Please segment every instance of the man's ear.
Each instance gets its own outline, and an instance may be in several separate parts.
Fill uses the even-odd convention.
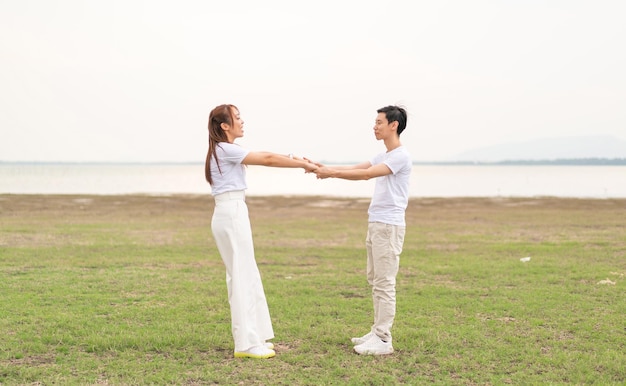
[[[397,132],[398,126],[399,126],[399,122],[397,121],[393,121],[392,123],[391,121],[391,126],[393,130]]]

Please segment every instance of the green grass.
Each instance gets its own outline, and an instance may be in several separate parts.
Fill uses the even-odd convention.
[[[258,260],[275,329],[277,357],[267,360],[234,359],[224,268],[210,233],[211,197],[71,196],[24,196],[0,195],[0,385],[28,384],[174,384],[181,385],[226,384],[304,385],[311,384],[624,384],[626,380],[626,223],[626,200],[510,199],[412,199],[407,215],[408,227],[397,286],[397,316],[393,331],[395,354],[381,358],[354,354],[349,338],[367,333],[372,321],[371,291],[366,282],[364,246],[367,200],[327,199],[316,197],[253,197],[248,199]],[[531,255],[531,261],[523,264],[519,259]],[[616,284],[598,284],[607,278]]]

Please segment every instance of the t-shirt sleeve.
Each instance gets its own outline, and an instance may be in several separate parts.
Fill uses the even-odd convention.
[[[238,145],[229,143],[221,143],[217,146],[221,146],[224,152],[220,157],[220,161],[222,161],[236,164],[240,164],[243,160],[249,153],[250,151]]]
[[[369,161],[372,166],[381,163],[384,159],[384,153],[380,153],[371,158]]]
[[[407,159],[407,154],[403,152],[394,152],[389,155],[384,161],[384,164],[387,165],[392,172],[392,174],[395,174],[407,165],[408,160]]]

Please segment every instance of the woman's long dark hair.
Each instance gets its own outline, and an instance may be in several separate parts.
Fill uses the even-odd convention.
[[[219,142],[227,142],[228,138],[225,131],[221,127],[222,122],[232,127],[234,122],[234,110],[238,110],[236,106],[229,104],[224,104],[214,108],[210,113],[208,122],[209,140],[209,144],[208,151],[205,163],[205,178],[212,186],[213,180],[211,176],[211,158],[214,157],[219,171],[221,171],[216,153],[216,149]]]

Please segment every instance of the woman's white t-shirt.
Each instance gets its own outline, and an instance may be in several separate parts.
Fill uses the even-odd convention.
[[[214,157],[211,158],[211,175],[213,182],[211,186],[212,190],[211,194],[214,196],[226,192],[243,190],[247,189],[245,165],[241,163],[245,157],[249,154],[248,150],[236,144],[225,142],[221,142],[217,144],[215,154],[219,160],[219,169]]]

